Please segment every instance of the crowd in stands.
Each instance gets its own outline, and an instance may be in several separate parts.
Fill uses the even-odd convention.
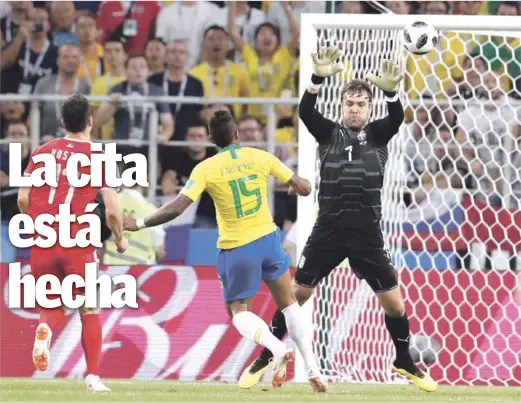
[[[422,2],[382,1],[380,9],[369,2],[350,1],[230,2],[190,1],[68,1],[50,2],[0,1],[1,93],[72,94],[110,95],[110,102],[93,102],[94,118],[93,137],[99,139],[131,140],[119,149],[121,153],[139,152],[146,153],[150,112],[155,108],[159,113],[159,187],[162,195],[173,196],[185,182],[196,163],[217,153],[213,147],[201,146],[174,147],[163,144],[172,140],[208,143],[207,123],[215,110],[228,109],[237,117],[243,142],[266,142],[266,108],[260,105],[216,104],[152,104],[147,102],[123,103],[119,98],[126,94],[210,97],[297,97],[298,90],[300,16],[304,13],[380,13],[384,7],[397,14],[520,15],[520,2],[464,1],[426,1]],[[521,191],[521,164],[520,141],[521,107],[510,102],[521,97],[521,46],[518,39],[496,36],[484,38],[476,35],[447,32],[440,46],[441,52],[407,59],[406,90],[411,101],[407,113],[408,134],[404,142],[409,187],[418,204],[425,196],[424,190],[436,185],[476,190],[476,196],[500,204],[507,192]],[[276,140],[278,156],[291,166],[296,167],[297,118],[294,107],[280,106],[276,108],[277,123]],[[31,121],[30,104],[18,102],[1,103],[0,138],[27,138]],[[60,102],[40,102],[41,142],[65,135],[60,123]],[[286,229],[296,217],[296,199],[279,190],[276,197],[276,223]],[[209,197],[201,201],[195,226],[215,227],[215,210]],[[2,153],[1,184],[4,189],[8,175],[8,156]],[[425,99],[450,101],[435,107],[420,104]],[[6,218],[6,203],[2,197],[2,219]],[[417,191],[421,182],[423,193]]]

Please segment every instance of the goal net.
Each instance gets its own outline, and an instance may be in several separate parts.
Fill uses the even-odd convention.
[[[300,85],[301,95],[307,86],[312,72],[310,54],[329,43],[338,41],[343,50],[344,73],[328,80],[321,90],[317,105],[319,111],[332,120],[341,123],[341,87],[346,81],[378,72],[381,59],[388,58],[400,63],[406,75],[400,94],[407,114],[400,131],[390,143],[382,199],[384,236],[397,270],[411,325],[411,352],[420,364],[426,366],[435,379],[448,384],[521,385],[521,235],[521,128],[521,60],[516,59],[515,49],[521,45],[521,17],[358,15],[304,15],[301,25],[301,58]],[[392,372],[394,348],[385,327],[383,312],[369,286],[355,277],[346,261],[318,286],[309,307],[315,328],[315,353],[325,374],[334,381],[391,383],[404,380]],[[415,20],[429,21],[440,30],[441,42],[435,51],[423,56],[413,56],[404,51],[399,38],[402,27]],[[301,122],[299,133],[299,172],[301,176],[319,179],[319,163],[316,157],[316,143]],[[301,252],[313,226],[318,206],[316,188],[313,198],[299,198],[297,252]],[[387,109],[381,91],[376,91],[372,119],[384,117]]]

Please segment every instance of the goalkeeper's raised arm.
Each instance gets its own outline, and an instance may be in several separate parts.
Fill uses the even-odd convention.
[[[342,113],[342,122],[344,127],[357,131],[367,128],[373,135],[374,144],[386,144],[398,130],[404,118],[404,111],[397,92],[399,85],[403,78],[403,74],[398,66],[390,60],[381,60],[380,75],[376,76],[372,74],[367,75],[366,80],[350,80],[341,91]],[[312,54],[313,73],[310,85],[305,92],[299,106],[299,116],[311,134],[321,143],[327,141],[332,137],[336,124],[322,116],[315,108],[316,100],[320,89],[326,78],[336,74],[344,69],[344,65],[338,61],[341,53],[337,46],[321,47],[318,53]],[[369,83],[373,84],[384,92],[388,106],[388,114],[385,118],[368,123],[372,112],[372,90]]]

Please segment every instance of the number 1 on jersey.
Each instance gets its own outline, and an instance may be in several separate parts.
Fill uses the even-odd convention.
[[[66,197],[64,203],[69,205],[73,197],[75,187],[71,186],[70,186]],[[48,202],[49,204],[53,204],[56,191],[57,187],[51,187],[50,190]],[[61,165],[57,165],[57,182],[59,182],[59,178],[61,171],[62,167]]]
[[[262,202],[260,190],[259,187],[249,191],[246,187],[246,181],[257,179],[257,175],[253,174],[246,177],[235,180],[228,181],[233,195],[234,200],[234,204],[237,218],[242,218],[249,215],[253,214],[259,210],[261,206]],[[256,197],[256,205],[252,208],[248,210],[244,211],[242,205],[241,196],[248,197]]]
[[[350,145],[346,147],[345,150],[348,151],[348,161],[351,162],[352,160],[352,155],[353,145]]]

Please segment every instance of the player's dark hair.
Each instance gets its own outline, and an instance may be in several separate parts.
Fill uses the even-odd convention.
[[[210,135],[212,140],[219,148],[223,148],[229,146],[233,141],[233,131],[237,128],[237,124],[235,120],[231,114],[227,111],[222,111],[222,110],[214,113],[209,123],[209,127]]]
[[[353,79],[344,85],[341,92],[341,99],[343,100],[345,95],[348,93],[359,93],[363,92],[367,94],[370,104],[372,101],[372,91],[371,87],[369,83],[363,80],[359,79]]]
[[[75,94],[66,100],[61,109],[63,123],[66,130],[71,133],[78,133],[86,130],[91,113],[91,108],[89,102],[83,95]]]
[[[257,38],[257,37],[259,33],[262,28],[267,27],[271,29],[275,35],[277,39],[277,46],[280,45],[281,41],[281,36],[280,29],[276,26],[273,24],[269,22],[264,22],[257,26],[256,30],[255,28],[254,37],[256,42]]]

